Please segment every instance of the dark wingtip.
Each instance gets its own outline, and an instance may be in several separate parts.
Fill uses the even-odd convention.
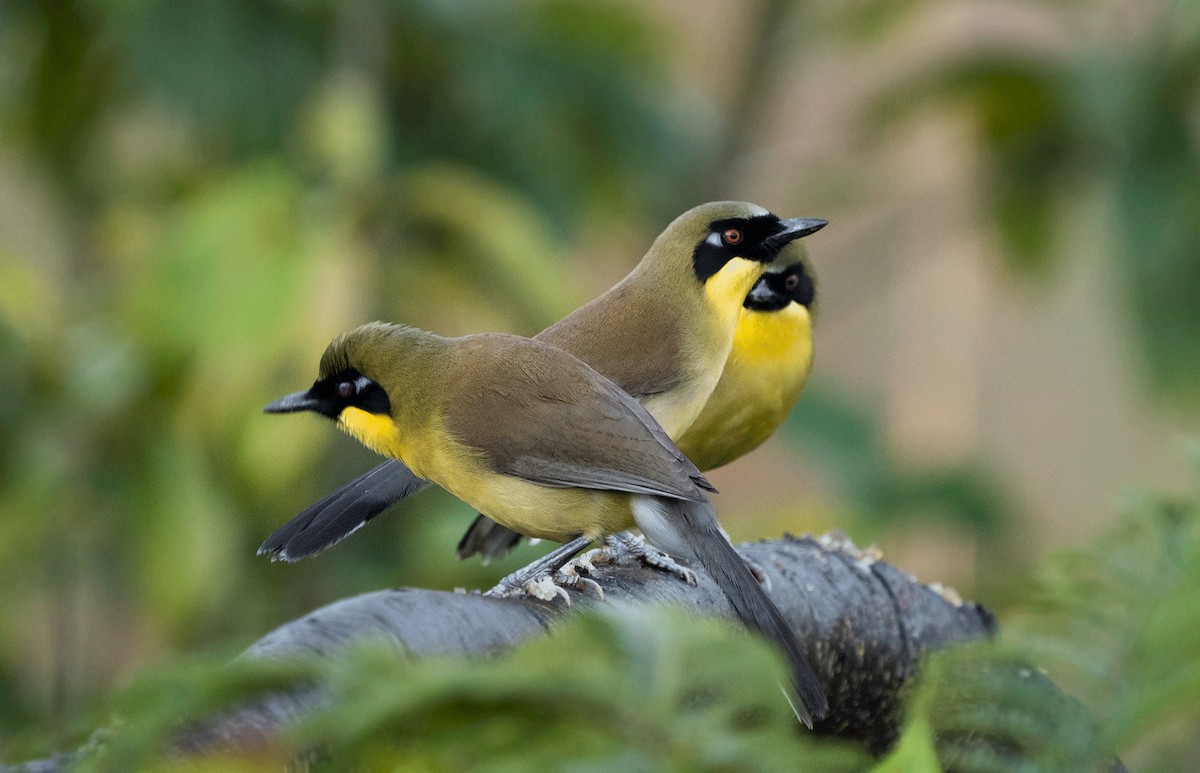
[[[519,543],[524,536],[501,525],[479,513],[456,545],[456,557],[461,561],[478,554],[483,565],[488,565],[494,560],[506,557]]]
[[[293,557],[289,554],[286,544],[273,544],[270,539],[256,550],[256,556],[267,556],[272,563],[279,562],[294,563],[304,556]]]

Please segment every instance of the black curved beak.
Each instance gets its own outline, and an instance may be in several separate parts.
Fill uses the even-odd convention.
[[[790,242],[816,232],[828,225],[828,221],[818,218],[793,218],[780,221],[781,230],[763,240],[762,245],[768,251],[774,253]]]
[[[288,413],[306,411],[322,412],[323,402],[319,397],[315,397],[310,390],[290,394],[273,401],[263,409],[263,413]]]

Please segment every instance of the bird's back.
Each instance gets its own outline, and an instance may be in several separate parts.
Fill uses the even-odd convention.
[[[509,335],[489,334],[459,339],[447,376],[446,406],[442,412],[447,430],[456,440],[478,451],[493,470],[545,485],[659,494],[681,498],[700,498],[708,484],[693,465],[675,446],[653,417],[633,398],[582,361],[550,344]]]
[[[540,333],[535,339],[560,348],[586,363],[639,401],[649,411],[672,438],[676,437],[696,418],[716,383],[725,352],[713,352],[719,347],[706,345],[705,340],[712,322],[702,317],[687,320],[689,298],[657,288],[654,281],[636,271],[621,283]],[[720,361],[707,362],[718,353]]]

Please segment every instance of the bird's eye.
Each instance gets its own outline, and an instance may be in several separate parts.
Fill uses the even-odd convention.
[[[784,284],[787,291],[792,291],[796,289],[800,283],[800,275],[792,274],[786,277]]]
[[[337,386],[337,394],[343,399],[348,399],[354,396],[356,392],[356,386],[354,382],[348,381],[342,381]]]
[[[731,228],[724,231],[722,235],[724,242],[729,245],[736,245],[742,242],[743,238],[742,232],[739,229]]]

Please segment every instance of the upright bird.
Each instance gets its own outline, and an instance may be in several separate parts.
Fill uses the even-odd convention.
[[[752,451],[768,439],[783,422],[802,392],[813,364],[813,325],[816,308],[816,288],[813,274],[806,257],[780,270],[765,273],[745,299],[739,318],[732,347],[717,385],[707,400],[700,415],[680,434],[672,436],[680,450],[703,471],[720,467]]]
[[[651,543],[675,556],[698,562],[720,587],[743,622],[773,640],[788,655],[801,705],[799,716],[809,726],[828,712],[826,697],[791,628],[722,533],[706,493],[713,489],[639,402],[577,358],[550,344],[498,333],[448,339],[408,327],[375,323],[336,338],[322,357],[317,380],[310,389],[285,396],[265,407],[267,412],[313,411],[328,417],[373,450],[403,462],[417,476],[436,483],[506,527],[523,534],[563,542],[592,539],[638,526]],[[748,267],[735,270],[750,277],[743,288],[729,288],[742,297],[761,269]]]
[[[768,417],[751,422],[764,440],[783,418],[775,401],[758,404],[762,391],[799,392],[811,361],[811,331],[805,315],[790,312],[791,291],[767,277],[755,284],[747,281],[757,273],[751,264],[768,262],[793,274],[806,271],[805,251],[795,240],[821,229],[826,221],[810,218],[781,220],[758,206],[742,202],[714,202],[687,211],[667,227],[631,274],[616,286],[535,337],[563,349],[587,363],[641,402],[673,439],[679,439],[696,420],[708,426],[711,415],[713,430],[695,432],[694,438],[709,437],[706,449],[698,439],[692,446],[716,457],[734,457],[758,444],[741,437],[742,428],[726,436],[706,406],[719,380],[727,384],[730,397],[735,401],[740,379],[725,380],[723,373],[731,346],[779,352],[772,362],[758,361],[781,379],[776,386],[761,376],[748,379],[743,410],[762,410]],[[427,485],[397,460],[388,460],[298,514],[267,538],[258,553],[293,562],[337,543],[390,506]],[[473,523],[457,547],[460,558],[482,551],[485,560],[504,555],[520,538],[519,534],[482,516]],[[781,326],[756,320],[758,314],[773,314],[772,303],[788,318]]]

